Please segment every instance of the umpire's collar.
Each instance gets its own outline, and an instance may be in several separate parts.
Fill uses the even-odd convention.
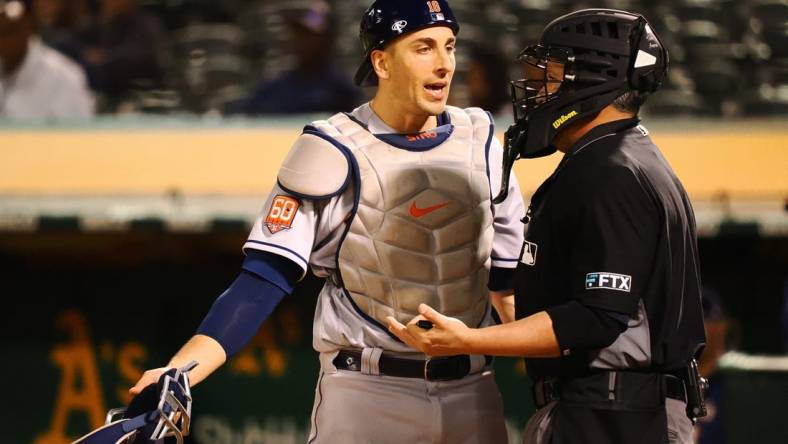
[[[567,158],[572,155],[581,148],[598,139],[607,135],[637,126],[640,121],[638,118],[635,117],[629,118],[605,123],[593,128],[575,142],[569,150],[567,150],[565,157]]]

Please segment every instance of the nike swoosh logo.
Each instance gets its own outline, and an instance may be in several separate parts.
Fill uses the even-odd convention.
[[[410,213],[414,218],[419,218],[448,205],[450,203],[446,202],[432,206],[423,208],[417,208],[415,200],[410,207]]]

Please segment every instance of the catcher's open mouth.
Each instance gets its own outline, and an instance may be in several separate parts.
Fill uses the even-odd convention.
[[[437,100],[442,100],[445,94],[446,89],[447,85],[447,82],[436,82],[430,83],[424,86],[425,91],[427,91],[428,95]]]

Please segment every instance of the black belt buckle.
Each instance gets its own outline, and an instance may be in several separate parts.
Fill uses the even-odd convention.
[[[424,364],[424,379],[430,381],[447,381],[460,379],[466,376],[470,373],[470,359],[468,355],[460,355],[447,357],[427,358]]]

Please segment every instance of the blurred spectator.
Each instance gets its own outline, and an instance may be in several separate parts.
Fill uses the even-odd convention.
[[[105,94],[108,102],[108,106],[111,110],[134,90],[160,87],[164,82],[163,59],[163,51],[166,46],[166,38],[159,20],[140,8],[138,0],[101,0],[97,28],[93,44],[85,49],[82,56],[95,73],[97,90]]]
[[[86,64],[82,56],[85,34],[92,25],[92,17],[85,0],[33,0],[34,11],[38,33],[44,42],[51,47],[68,56],[85,68]]]
[[[480,107],[496,115],[503,114],[511,114],[511,103],[508,92],[509,79],[508,64],[503,55],[497,50],[491,47],[473,46],[470,51],[467,77],[469,97],[469,106]]]
[[[725,435],[721,405],[724,383],[723,374],[717,372],[720,357],[727,351],[727,339],[730,324],[717,291],[709,286],[704,286],[702,294],[702,304],[704,315],[704,324],[707,342],[699,363],[699,368],[702,376],[710,380],[710,387],[706,395],[707,416],[698,420],[695,431],[696,442],[700,444],[725,444]]]
[[[46,45],[36,36],[32,0],[0,0],[0,117],[16,120],[84,119],[94,115],[94,100],[88,88],[85,76],[79,66],[61,54]]]
[[[330,5],[321,1],[311,3],[309,7],[292,12],[287,18],[288,28],[292,52],[296,59],[296,67],[269,82],[259,84],[251,96],[241,106],[241,111],[247,114],[330,113],[353,110],[360,100],[360,92],[350,81],[349,77],[338,68],[334,60],[333,47],[335,36]]]
[[[788,277],[784,280],[783,295],[783,301],[782,312],[780,317],[780,321],[782,329],[783,341],[783,349],[785,354],[788,355]],[[786,211],[788,211],[788,203],[786,203]]]

